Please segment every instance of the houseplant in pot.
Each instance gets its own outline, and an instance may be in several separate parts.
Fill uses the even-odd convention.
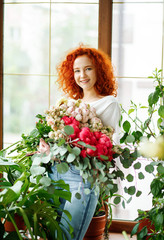
[[[153,174],[153,179],[150,184],[150,192],[152,195],[152,208],[147,211],[139,210],[139,216],[136,220],[140,221],[136,225],[132,231],[132,235],[138,233],[137,239],[160,239],[160,240],[164,238],[164,231],[163,227],[164,223],[163,216],[164,207],[163,209],[164,177],[164,87],[163,83],[162,70],[155,69],[153,76],[149,77],[154,79],[154,90],[148,97],[148,106],[137,105],[131,101],[131,107],[128,112],[122,109],[124,114],[128,117],[128,120],[124,121],[122,125],[123,126],[124,134],[121,140],[122,143],[126,143],[129,141],[131,145],[136,146],[140,155],[141,156],[149,161],[144,170],[148,173]],[[141,227],[143,223],[147,218],[151,226],[150,233],[147,226]],[[144,179],[144,172],[142,171],[139,176],[140,179]],[[138,113],[141,110],[141,116],[146,118],[144,120],[139,118]],[[139,161],[138,168],[140,168],[142,162]]]
[[[63,234],[57,220],[58,213],[57,210],[59,209],[60,203],[59,198],[62,197],[70,201],[71,195],[69,191],[69,186],[62,181],[52,182],[45,178],[38,172],[38,179],[42,179],[42,181],[38,181],[35,183],[30,180],[34,175],[30,172],[31,162],[31,157],[25,154],[25,148],[23,152],[11,157],[0,157],[0,172],[3,173],[3,178],[1,178],[0,186],[1,190],[0,195],[0,217],[1,221],[0,225],[1,233],[1,239],[38,239],[38,237],[42,237],[44,239],[63,239],[62,234]],[[57,189],[60,188],[62,189],[55,192],[55,188],[53,186],[54,192],[51,187],[51,183],[55,185]],[[57,238],[54,238],[54,234],[55,230],[57,233]],[[9,229],[7,223],[11,225],[12,229]],[[4,150],[2,150],[0,155],[4,154]],[[20,229],[20,221],[23,223]],[[65,213],[70,217],[69,213]],[[16,220],[20,217],[20,220]]]

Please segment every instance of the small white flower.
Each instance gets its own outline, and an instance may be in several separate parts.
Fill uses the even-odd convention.
[[[76,108],[75,111],[76,113],[81,114],[82,112],[83,111],[79,108]]]
[[[71,114],[72,117],[76,117],[77,114],[74,110]]]
[[[75,117],[75,118],[77,121],[81,121],[82,119],[82,115],[81,114],[77,114]]]
[[[74,110],[74,107],[72,106],[68,108],[66,112],[67,114],[71,114]]]
[[[75,105],[75,101],[71,99],[69,101],[68,99],[67,106],[70,107],[74,107]]]
[[[54,111],[55,110],[55,106],[51,105],[50,107],[50,111]]]
[[[88,119],[88,117],[86,116],[84,117],[83,115],[82,122],[83,123],[87,123]]]
[[[50,139],[51,137],[53,139],[55,136],[54,132],[52,130],[51,133],[50,131],[48,135]]]
[[[90,112],[89,111],[88,109],[82,109],[82,112],[83,116],[88,116]]]

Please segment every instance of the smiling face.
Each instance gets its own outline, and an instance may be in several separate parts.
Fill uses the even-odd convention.
[[[87,91],[95,91],[94,86],[97,80],[96,71],[95,67],[93,64],[91,59],[86,55],[82,55],[82,56],[77,57],[74,62],[73,68],[74,72],[74,78],[76,82],[76,84],[80,86],[83,90],[84,92]]]

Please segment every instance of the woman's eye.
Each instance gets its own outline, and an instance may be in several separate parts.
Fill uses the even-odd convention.
[[[89,71],[93,69],[91,67],[87,67],[89,68],[86,68],[86,70],[90,70]]]
[[[77,69],[73,71],[75,72],[73,73],[79,73],[81,71]]]

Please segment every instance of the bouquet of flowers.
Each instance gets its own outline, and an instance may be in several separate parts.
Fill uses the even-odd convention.
[[[113,144],[112,136],[113,134],[113,128],[109,126],[107,127],[103,126],[102,122],[96,115],[95,109],[88,104],[83,103],[81,100],[73,100],[61,99],[56,107],[51,105],[50,109],[45,111],[45,115],[36,115],[40,119],[36,124],[36,128],[28,136],[22,135],[23,140],[21,142],[17,147],[18,152],[19,151],[26,148],[31,159],[32,160],[30,169],[31,173],[31,181],[35,182],[39,181],[43,184],[44,183],[48,186],[51,182],[48,175],[49,167],[56,162],[57,169],[59,173],[64,173],[68,171],[70,163],[71,164],[75,165],[77,170],[80,170],[80,174],[84,182],[87,179],[91,184],[91,186],[95,185],[95,193],[99,192],[99,187],[105,186],[106,192],[108,195],[117,191],[117,184],[112,181],[118,177],[124,179],[124,175],[116,165],[114,159],[122,152],[120,147]],[[77,198],[80,198],[80,194],[76,193]],[[86,194],[91,190],[85,189]]]

